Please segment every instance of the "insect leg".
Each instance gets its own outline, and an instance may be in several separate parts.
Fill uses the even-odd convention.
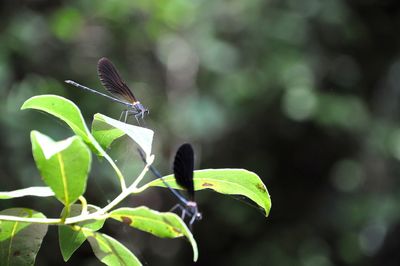
[[[185,208],[181,207],[182,211],[181,215],[181,219],[184,220],[186,215],[186,211],[187,212]]]
[[[127,121],[129,110],[126,110],[125,114],[125,118],[124,122],[126,123]]]
[[[123,116],[123,114],[127,112],[127,110],[123,110],[125,111],[122,111],[120,117],[119,116],[119,120],[120,122]]]
[[[141,118],[141,119],[143,126],[147,126],[146,125],[144,118],[144,112],[141,112],[137,114],[136,113],[135,117],[138,122],[139,125],[142,125],[139,123],[139,119],[137,118]]]
[[[177,204],[170,209],[169,212],[173,212],[174,210],[178,208],[182,209],[182,207],[179,203]]]
[[[139,121],[138,117],[140,117],[140,113],[137,113],[134,115],[139,126],[141,125]]]
[[[172,208],[171,208],[170,212],[174,211],[174,210],[179,208],[182,212],[181,214],[181,218],[183,221],[186,215],[186,210],[181,204],[177,204]]]
[[[190,230],[192,230],[192,226],[194,222],[196,219],[198,213],[197,209],[190,220],[189,225]]]

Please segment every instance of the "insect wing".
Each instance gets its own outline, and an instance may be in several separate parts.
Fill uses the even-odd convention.
[[[121,96],[130,103],[137,102],[137,101],[131,90],[129,88],[124,82],[118,73],[115,67],[109,59],[102,57],[98,62],[98,74],[101,82],[104,87],[111,93],[117,96]]]
[[[173,167],[174,175],[177,183],[181,186],[187,190],[188,194],[193,201],[194,197],[194,184],[193,180],[194,160],[194,154],[192,146],[189,144],[183,144],[178,150],[175,156]]]

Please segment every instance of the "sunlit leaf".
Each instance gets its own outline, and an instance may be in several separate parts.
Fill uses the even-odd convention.
[[[198,254],[197,244],[192,234],[184,222],[180,217],[173,213],[168,212],[164,213],[153,210],[146,207],[138,207],[136,208],[122,208],[114,210],[110,213],[110,217],[120,221],[130,226],[163,238],[173,238],[185,236],[190,242],[192,246],[194,254],[193,260],[197,262]]]
[[[24,103],[21,109],[26,109],[30,108],[46,112],[60,119],[69,125],[74,132],[83,139],[83,140],[98,156],[105,157],[115,171],[118,177],[121,184],[122,189],[126,188],[124,178],[121,172],[109,155],[105,152],[101,146],[92,135],[86,125],[84,121],[81,113],[78,107],[71,101],[59,96],[53,95],[42,95],[40,96],[36,96],[29,99]]]
[[[96,257],[102,262],[107,265],[113,266],[117,265],[130,266],[142,265],[135,255],[132,252],[119,242],[113,238],[107,235],[89,230],[84,228],[83,232],[86,236],[89,242]]]
[[[82,115],[78,107],[71,101],[62,97],[54,95],[41,95],[39,96],[35,96],[25,101],[21,108],[22,110],[27,109],[34,109],[46,112],[60,119],[66,123],[75,133],[83,139],[86,144],[88,144],[95,153],[101,156],[104,156],[104,151],[101,147],[95,140],[91,134],[85,123]]]
[[[68,261],[72,255],[82,244],[86,239],[85,234],[80,230],[74,230],[74,225],[70,226],[71,225],[63,225],[58,227],[59,238],[59,242],[61,251],[64,261]],[[101,219],[102,220],[91,220],[83,222],[77,223],[78,226],[88,228],[94,231],[96,231],[102,228],[104,224],[105,220]],[[82,206],[77,204],[72,205],[70,210],[69,217],[80,215],[82,211]],[[99,210],[100,208],[96,206],[90,205],[88,207],[88,213],[92,213]],[[64,209],[61,216],[63,216],[65,209]]]
[[[24,222],[4,221],[0,221],[0,259],[1,265],[34,265],[36,256],[40,248],[43,239],[47,232],[48,224],[33,224]],[[0,215],[7,215],[20,217],[39,218],[46,218],[43,214],[30,209],[20,208],[12,208],[0,212]]]
[[[44,181],[53,191],[57,199],[67,206],[75,202],[85,191],[87,178],[91,163],[91,154],[85,143],[77,136],[71,137],[65,140],[57,142],[53,141],[51,138],[36,131],[32,131],[31,134],[32,149],[35,161]]]
[[[269,194],[266,187],[257,174],[243,169],[206,169],[204,170],[198,170],[194,172],[194,178],[195,190],[210,189],[223,194],[240,195],[245,196],[253,201],[265,211],[266,216],[268,216],[271,206],[271,202]],[[173,175],[169,175],[163,178],[172,188],[183,189],[178,185],[176,183]],[[142,189],[153,186],[166,187],[160,179],[156,179],[143,186]]]
[[[148,155],[150,155],[152,146],[152,142],[154,134],[152,130],[145,128],[132,125],[110,118],[101,114],[95,114],[94,119],[92,126],[92,133],[95,138],[101,144],[103,148],[108,148],[112,142],[126,134],[139,145],[144,152]]]
[[[50,187],[30,187],[28,188],[11,191],[4,192],[0,192],[0,199],[6,199],[22,197],[26,196],[30,196],[45,197],[54,196],[54,192],[52,191]]]

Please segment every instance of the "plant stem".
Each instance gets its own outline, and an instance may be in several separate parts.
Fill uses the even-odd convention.
[[[88,214],[87,203],[86,199],[82,196],[78,196],[80,197],[78,198],[81,203],[82,209],[81,213],[82,215],[84,214]]]
[[[107,161],[108,161],[115,171],[119,179],[121,186],[122,191],[125,191],[126,189],[126,184],[123,176],[121,172],[110,156],[104,151],[104,154],[103,154]]]
[[[88,133],[89,138],[91,142],[95,147],[101,154],[101,155],[105,157],[106,159],[110,164],[113,168],[117,175],[119,179],[121,187],[121,189],[123,192],[126,188],[126,184],[123,176],[121,171],[119,169],[115,163],[112,159],[101,146],[102,145],[99,145],[97,141],[92,134]]]
[[[8,221],[21,222],[36,223],[53,225],[64,224],[73,224],[84,221],[93,219],[95,220],[106,219],[108,216],[107,212],[116,206],[128,196],[138,190],[136,186],[143,178],[147,172],[153,160],[148,161],[142,171],[133,184],[126,188],[111,202],[101,209],[95,212],[90,214],[82,212],[80,215],[73,217],[66,218],[64,222],[61,218],[32,218],[20,217],[4,215],[0,215],[0,221]],[[84,203],[80,197],[82,205],[82,210]],[[86,200],[82,197],[85,202]]]
[[[130,187],[131,191],[132,189],[131,193],[135,193],[138,188],[137,187],[140,182],[143,178],[145,174],[148,170],[154,161],[154,155],[149,155],[151,156],[147,156],[146,163],[145,167],[146,171],[142,176],[142,174],[137,177]]]

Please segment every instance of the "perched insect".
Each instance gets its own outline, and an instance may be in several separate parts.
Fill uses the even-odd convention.
[[[139,125],[140,124],[138,118],[141,118],[143,121],[145,115],[149,114],[149,110],[144,107],[136,98],[128,86],[127,86],[118,73],[115,67],[109,59],[104,57],[99,60],[97,65],[99,78],[102,84],[106,90],[116,97],[113,97],[82,85],[74,81],[70,80],[65,80],[65,82],[74,86],[97,94],[105,97],[111,100],[122,104],[128,107],[121,113],[120,120],[125,114],[124,122],[126,122],[129,115],[134,115]]]
[[[177,198],[181,202],[174,206],[171,210],[172,211],[179,208],[182,211],[181,216],[182,220],[184,220],[186,216],[190,217],[189,224],[190,229],[192,229],[192,226],[195,220],[201,220],[203,215],[199,212],[197,204],[194,200],[194,184],[193,180],[194,162],[194,154],[192,146],[187,143],[182,145],[181,145],[176,153],[173,165],[173,170],[176,182],[179,185],[186,190],[189,197],[189,199],[185,198],[181,193],[174,189],[169,186],[168,184],[156,169],[151,165],[150,165],[149,169],[157,178],[161,179],[164,184]],[[139,152],[141,156],[143,161],[147,162],[143,153],[139,148]]]
[[[194,163],[194,152],[192,146],[187,143],[180,146],[175,156],[173,166],[173,170],[176,182],[188,192],[189,200],[182,201],[183,204],[177,204],[172,210],[179,208],[182,210],[182,219],[184,219],[186,214],[191,218],[189,224],[191,228],[195,220],[200,220],[202,217],[201,213],[198,210],[197,204],[194,200],[194,183],[193,179]]]

